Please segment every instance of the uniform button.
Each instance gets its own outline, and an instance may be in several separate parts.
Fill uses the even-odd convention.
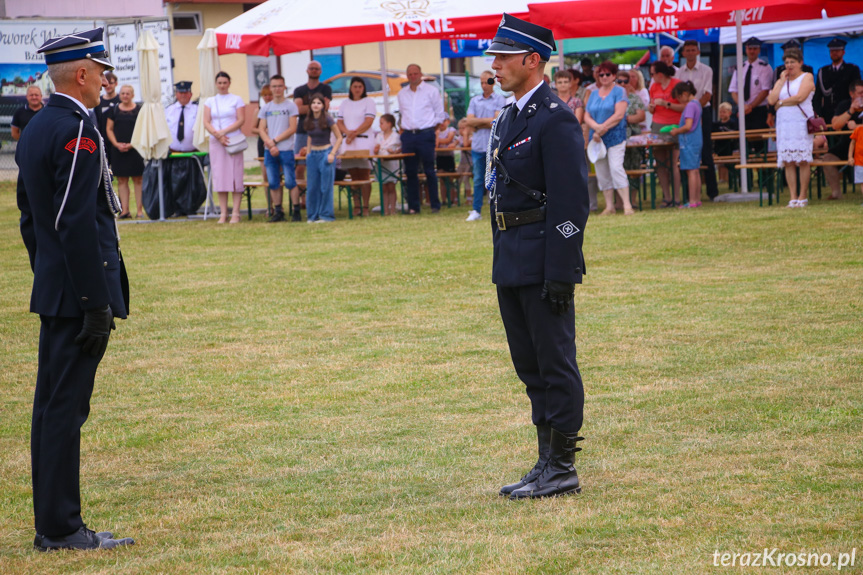
[[[81,300],[85,302],[89,300],[88,299],[87,297],[82,297]]]
[[[106,261],[104,262],[103,263],[103,267],[107,267],[107,261]]]

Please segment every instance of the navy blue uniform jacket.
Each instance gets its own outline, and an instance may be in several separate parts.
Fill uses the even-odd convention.
[[[504,135],[492,133],[492,150],[496,147],[509,176],[531,189],[547,193],[546,220],[499,231],[495,217],[496,212],[519,212],[537,208],[541,204],[505,181],[499,169],[494,194],[490,201],[494,250],[492,281],[501,287],[516,287],[541,283],[545,280],[573,283],[581,283],[585,267],[582,249],[584,231],[589,213],[587,170],[581,127],[570,109],[543,83],[534,93],[513,123],[502,121],[503,126],[510,126]],[[517,110],[514,103],[503,110],[510,114]]]
[[[54,95],[43,110],[33,118],[17,145],[16,159],[19,169],[17,200],[21,213],[20,228],[34,274],[30,311],[44,316],[65,317],[81,317],[85,311],[110,305],[116,317],[125,318],[128,310],[123,281],[125,276],[120,257],[114,216],[109,207],[104,187],[99,135],[91,120],[75,102],[63,96]],[[83,123],[80,146],[73,174],[72,163],[82,119]]]

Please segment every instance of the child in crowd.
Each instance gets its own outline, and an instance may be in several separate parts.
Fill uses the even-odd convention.
[[[436,138],[436,148],[453,148],[458,146],[457,131],[450,124],[450,118],[447,117],[438,127]],[[452,173],[456,171],[454,151],[438,151],[436,157],[436,169],[441,172],[445,172]],[[444,184],[444,188],[449,195],[449,201],[452,203],[454,192],[457,198],[458,192],[457,182],[452,179],[449,185]]]
[[[738,122],[732,116],[732,106],[729,102],[724,102],[719,105],[718,111],[719,113],[719,121],[713,124],[713,132],[733,132],[738,130],[739,126]],[[739,148],[739,144],[737,139],[726,139],[724,140],[715,140],[713,144],[714,156],[732,156]],[[728,170],[726,165],[719,165],[719,181],[728,182]]]
[[[672,91],[672,96],[685,106],[681,116],[679,127],[672,129],[670,133],[678,136],[680,151],[680,169],[687,172],[689,193],[689,202],[682,204],[679,208],[696,208],[701,206],[701,183],[700,168],[703,143],[701,131],[701,123],[702,109],[699,101],[695,98],[696,90],[692,82],[684,81],[677,84]]]
[[[374,154],[381,155],[398,154],[401,150],[401,144],[399,135],[395,128],[396,120],[392,114],[383,114],[379,121],[381,131],[376,134],[375,141]],[[399,160],[386,160],[381,162],[384,173],[381,181],[384,205],[382,207],[384,215],[390,215],[395,213],[396,203],[396,186],[399,164]]]
[[[336,154],[342,142],[342,136],[335,122],[325,111],[326,101],[320,93],[311,95],[310,112],[304,121],[309,140],[306,168],[307,187],[306,194],[308,223],[335,221],[333,197]],[[335,136],[335,144],[331,143],[331,136]]]
[[[849,147],[848,164],[854,168],[854,184],[861,184],[861,191],[863,191],[863,124],[856,127],[852,133]]]

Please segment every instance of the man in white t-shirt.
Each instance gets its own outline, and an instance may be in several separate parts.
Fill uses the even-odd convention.
[[[285,187],[289,189],[292,206],[292,221],[297,222],[301,221],[300,213],[299,192],[296,182],[296,171],[294,155],[294,140],[298,122],[299,110],[295,103],[285,97],[286,87],[284,78],[280,75],[273,75],[269,81],[274,100],[263,105],[258,114],[260,121],[259,132],[265,147],[264,160],[273,206],[273,212],[269,220],[271,222],[282,222],[286,220],[282,205],[283,195],[281,176],[283,172]]]

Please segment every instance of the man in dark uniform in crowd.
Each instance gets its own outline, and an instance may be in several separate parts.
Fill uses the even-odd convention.
[[[830,51],[831,63],[819,69],[815,84],[816,84],[813,105],[815,112],[830,124],[834,115],[837,104],[847,99],[850,85],[852,81],[861,79],[861,73],[858,66],[844,61],[846,41],[840,38],[834,38],[827,45]]]
[[[543,81],[544,69],[556,44],[550,30],[505,14],[488,53],[495,57],[492,67],[503,90],[513,92],[516,101],[503,109],[494,122],[489,142],[486,187],[490,192],[494,252],[492,276],[514,366],[530,398],[538,442],[538,462],[519,482],[502,487],[499,494],[515,499],[547,497],[579,492],[581,488],[574,463],[583,417],[584,390],[576,361],[573,295],[575,283],[580,283],[585,269],[582,251],[583,235],[589,212],[586,163],[582,133],[572,112]]]
[[[166,215],[185,216],[194,214],[206,199],[206,184],[203,177],[202,167],[197,157],[186,157],[174,158],[170,157],[163,161],[164,168],[163,181],[166,199]],[[167,107],[165,113],[172,140],[170,147],[171,153],[187,153],[198,151],[194,145],[194,127],[199,109],[198,103],[192,101],[192,81],[181,81],[174,84],[176,101]],[[158,203],[153,206],[145,205],[147,213],[159,214]]]
[[[130,539],[114,539],[110,532],[97,533],[86,528],[81,516],[80,489],[80,429],[87,419],[96,370],[105,351],[115,317],[125,318],[128,310],[128,285],[119,252],[115,218],[120,211],[119,201],[114,193],[100,136],[87,110],[98,105],[105,70],[113,69],[102,41],[102,28],[48,40],[41,48],[56,90],[45,109],[34,117],[17,146],[16,159],[19,169],[17,200],[21,213],[20,228],[34,274],[30,311],[40,314],[41,326],[31,437],[31,461],[36,534],[34,545],[37,550],[110,548],[134,542]]]

